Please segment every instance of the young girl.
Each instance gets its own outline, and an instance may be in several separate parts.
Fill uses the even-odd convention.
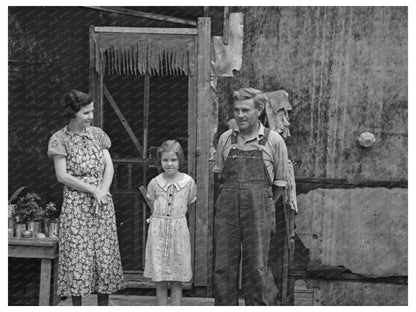
[[[192,277],[189,231],[185,214],[189,205],[195,201],[197,189],[194,180],[188,175],[179,171],[180,166],[184,163],[184,154],[181,146],[177,141],[168,140],[161,145],[157,152],[158,162],[163,172],[151,180],[147,189],[147,195],[151,203],[151,215],[147,241],[144,276],[150,278],[157,283],[156,290],[158,305],[167,305],[168,298],[167,291],[170,282],[172,305],[180,305],[182,296],[182,282],[189,282]]]

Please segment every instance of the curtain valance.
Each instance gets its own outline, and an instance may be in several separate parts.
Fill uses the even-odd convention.
[[[127,34],[102,33],[95,37],[96,69],[99,74],[102,70],[105,75],[144,75],[147,73],[150,75],[186,75],[193,74],[195,67],[195,60],[193,60],[192,53],[194,51],[195,37],[191,36],[178,35],[170,37],[154,35],[125,33]]]

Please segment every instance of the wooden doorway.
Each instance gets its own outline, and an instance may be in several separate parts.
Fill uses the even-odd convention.
[[[146,221],[150,213],[139,190],[139,186],[146,185],[157,173],[154,150],[166,139],[176,139],[183,145],[187,158],[187,164],[183,170],[195,178],[199,188],[198,199],[190,211],[188,221],[190,229],[193,258],[194,277],[193,284],[207,285],[207,261],[206,248],[195,250],[195,243],[207,242],[207,232],[208,174],[208,157],[209,143],[207,135],[208,117],[205,112],[208,103],[209,75],[210,18],[199,18],[197,28],[140,28],[118,27],[90,27],[90,86],[95,105],[95,124],[105,130],[113,141],[111,151],[115,169],[112,191],[115,203],[118,234],[123,267],[127,282],[132,287],[149,287],[153,285],[141,277],[144,266],[144,258],[147,229]]]

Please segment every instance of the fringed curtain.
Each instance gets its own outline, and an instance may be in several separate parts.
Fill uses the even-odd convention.
[[[145,75],[146,73],[150,75],[187,75],[192,74],[194,67],[191,60],[195,42],[195,38],[188,36],[169,36],[169,38],[155,35],[121,33],[111,34],[101,34],[95,38],[96,56],[96,68],[97,72],[103,71],[105,75]]]

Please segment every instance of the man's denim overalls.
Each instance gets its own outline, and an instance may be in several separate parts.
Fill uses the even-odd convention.
[[[267,268],[267,260],[272,227],[275,216],[271,183],[268,173],[263,160],[263,152],[259,149],[244,151],[237,148],[237,136],[232,133],[231,138],[232,149],[226,159],[222,174],[222,187],[216,204],[215,219],[215,254],[214,287],[215,305],[238,305],[238,281],[241,241],[243,245],[243,257],[242,261],[243,273],[243,290],[246,305],[266,305],[264,291]],[[264,146],[267,141],[270,130],[266,128],[264,136],[258,143]]]

